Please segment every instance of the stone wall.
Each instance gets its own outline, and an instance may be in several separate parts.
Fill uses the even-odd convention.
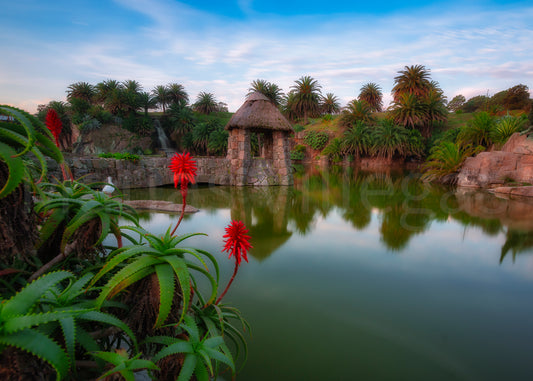
[[[81,156],[65,155],[66,162],[71,170],[75,179],[83,177],[83,183],[104,182],[111,176],[113,182],[119,189],[153,187],[173,184],[173,176],[168,167],[171,157],[143,157],[137,162],[107,158],[101,158],[89,156]],[[195,157],[197,164],[197,182],[218,185],[237,185],[232,181],[235,177],[230,168],[230,161],[222,157]],[[265,186],[274,185],[282,185],[272,166],[271,161],[260,158],[250,158],[246,170],[245,182],[239,185]],[[49,162],[49,174],[57,178],[61,178],[61,171],[55,162]]]
[[[533,184],[533,141],[526,135],[522,135],[515,133],[502,148],[501,151],[483,152],[474,157],[467,158],[465,161],[457,178],[457,185],[467,187],[495,187],[500,186],[510,181]]]

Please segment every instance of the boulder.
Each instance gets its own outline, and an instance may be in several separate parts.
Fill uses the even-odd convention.
[[[533,141],[525,135],[515,133],[502,148],[500,151],[483,152],[474,157],[467,158],[464,163],[457,177],[457,185],[465,187],[477,187],[490,188],[497,187],[509,182],[533,184]]]

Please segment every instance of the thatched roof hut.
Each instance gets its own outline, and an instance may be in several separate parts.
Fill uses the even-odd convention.
[[[256,92],[248,96],[245,102],[232,117],[225,127],[226,130],[239,129],[245,129],[257,131],[263,130],[282,131],[286,131],[290,132],[293,130],[291,125],[285,117],[281,113],[277,107],[265,96],[260,93]]]

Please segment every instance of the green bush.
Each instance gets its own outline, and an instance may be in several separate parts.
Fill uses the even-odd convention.
[[[304,138],[304,142],[313,149],[316,150],[322,150],[327,144],[329,140],[329,136],[326,132],[322,131],[316,132],[318,131],[309,131],[305,134]]]
[[[98,155],[98,157],[105,158],[111,158],[119,160],[124,160],[131,161],[135,163],[136,162],[140,159],[140,156],[135,154],[127,153],[102,153]]]
[[[299,124],[297,124],[293,126],[293,130],[296,132],[299,132],[304,130],[305,128],[301,125]]]

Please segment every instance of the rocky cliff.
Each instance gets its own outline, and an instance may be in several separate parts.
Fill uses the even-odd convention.
[[[529,185],[533,184],[533,135],[514,133],[500,151],[483,152],[474,157],[470,157],[465,161],[461,170],[457,178],[457,185],[465,187],[475,187],[492,188],[499,187],[509,183],[515,183],[519,185]]]

